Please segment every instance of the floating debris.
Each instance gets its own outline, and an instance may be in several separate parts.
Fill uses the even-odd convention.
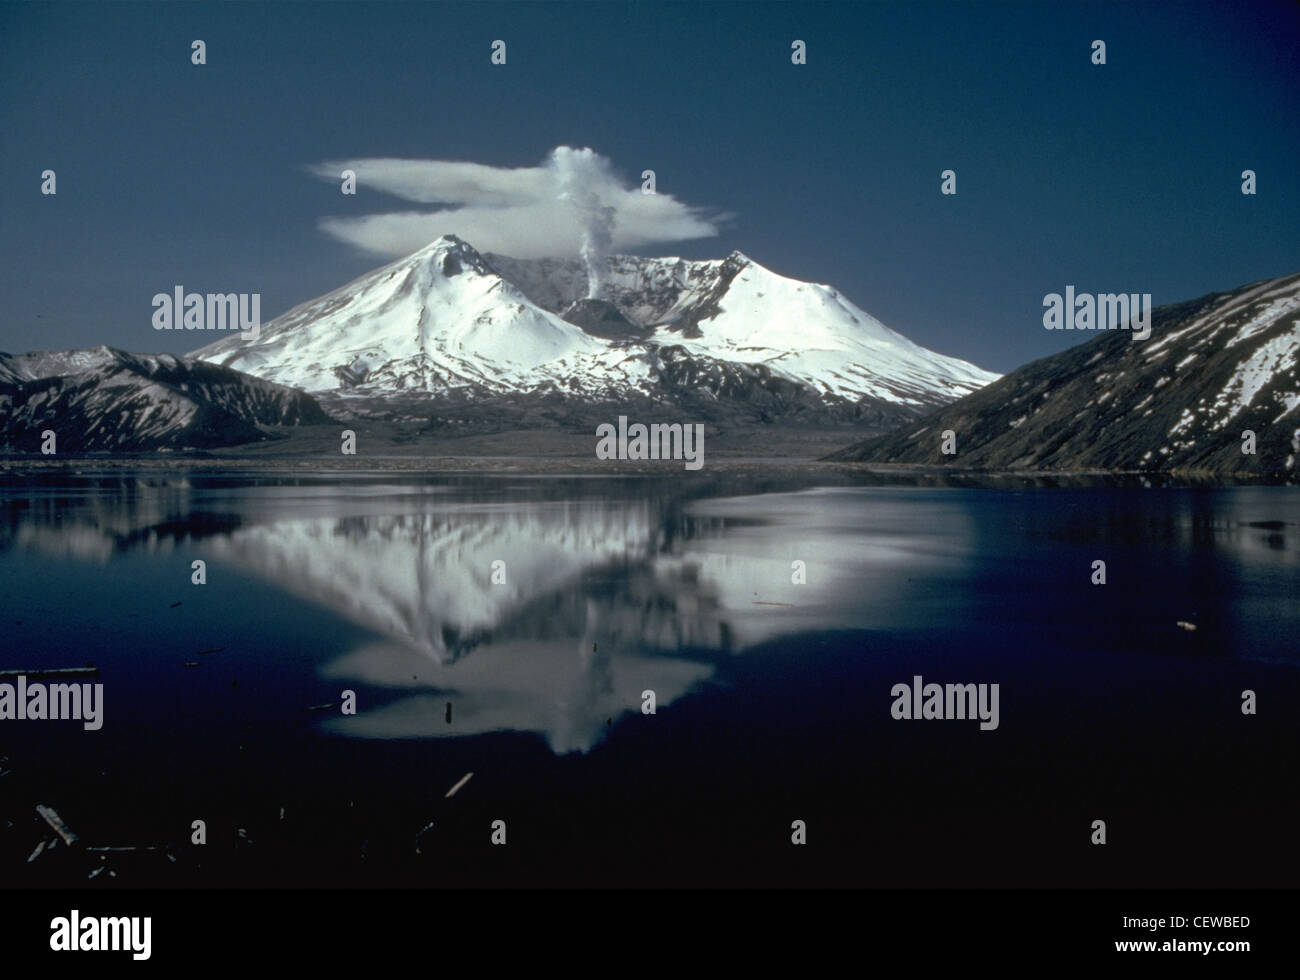
[[[32,863],[43,853],[47,845],[47,841],[41,841],[27,859],[27,863]]]
[[[29,679],[47,677],[91,677],[98,676],[98,668],[92,665],[88,665],[84,667],[58,668],[41,668],[25,670],[0,670],[0,678],[24,676]]]
[[[88,879],[92,879],[103,873],[105,870],[105,866],[101,866],[95,869],[88,875]]]
[[[434,822],[431,821],[415,835],[415,854],[422,854],[420,843],[424,835],[434,827]]]
[[[76,844],[79,838],[64,822],[57,812],[51,808],[39,803],[34,809],[63,840],[70,847]]]
[[[1193,631],[1197,630],[1197,626],[1191,622],[1183,621],[1177,621],[1176,625],[1186,631]]]
[[[194,661],[189,662],[185,662],[184,665],[186,667],[192,668],[201,666],[200,662]]]
[[[330,703],[322,704],[307,707],[303,710],[311,712],[330,709],[337,706],[338,702],[334,702]]]
[[[779,606],[783,606],[787,607],[795,605],[791,603],[769,601],[754,601],[751,603],[756,605]]]
[[[469,781],[473,775],[473,772],[468,772],[452,787],[447,792],[444,798],[449,799]]]
[[[171,604],[170,608],[174,608],[178,607],[182,605],[182,601],[178,601],[172,604]]]
[[[195,653],[196,656],[216,653],[224,651],[228,647],[222,646],[223,647],[203,649]]]

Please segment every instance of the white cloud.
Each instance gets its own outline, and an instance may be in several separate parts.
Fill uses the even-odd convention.
[[[650,245],[716,236],[729,216],[691,207],[664,193],[643,194],[639,183],[629,188],[613,171],[608,160],[590,150],[558,147],[539,166],[509,169],[465,162],[368,158],[324,162],[308,168],[318,178],[338,182],[340,172],[348,168],[357,174],[358,191],[377,190],[420,204],[439,206],[434,210],[322,218],[318,226],[332,237],[386,257],[409,254],[444,234],[456,234],[479,250],[524,258],[580,255],[597,261],[605,251],[628,252]]]

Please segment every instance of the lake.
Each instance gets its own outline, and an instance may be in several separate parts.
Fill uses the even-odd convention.
[[[1292,886],[1300,865],[1294,845],[1300,694],[1300,488],[1182,487],[1099,480],[954,484],[797,467],[599,476],[537,472],[321,472],[192,468],[179,459],[173,468],[68,468],[6,476],[0,484],[1,671],[94,666],[104,694],[101,729],[70,720],[0,720],[1,859],[13,884],[77,884],[94,866],[65,847],[25,862],[44,832],[33,805],[52,805],[87,844],[160,847],[108,859],[119,885],[411,885]],[[927,684],[996,687],[996,725],[965,717],[911,717]],[[199,819],[207,842],[191,843]]]

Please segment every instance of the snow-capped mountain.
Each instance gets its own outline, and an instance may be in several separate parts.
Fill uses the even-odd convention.
[[[549,395],[586,404],[644,399],[662,405],[726,403],[768,416],[837,409],[842,417],[873,417],[892,425],[975,390],[998,377],[960,360],[927,351],[879,323],[831,288],[780,277],[737,252],[717,262],[619,256],[609,257],[600,297],[586,298],[587,276],[582,262],[484,257],[455,236],[449,236],[315,300],[301,304],[263,326],[259,340],[249,342],[232,335],[195,351],[194,356],[283,384],[352,401],[378,401],[406,394],[458,399]]]
[[[54,431],[56,452],[139,452],[160,449],[199,449],[242,444],[268,438],[267,428],[326,423],[331,421],[309,395],[217,365],[169,355],[130,354],[103,345],[92,349],[10,355],[0,352],[0,449],[30,453],[40,452],[45,431]]]
[[[534,305],[521,292],[490,269],[479,254],[459,240],[449,236],[319,298],[303,303],[263,326],[258,341],[246,343],[232,335],[194,352],[194,356],[307,391],[352,390],[369,393],[416,391],[435,394],[464,387],[504,390],[563,380],[566,370],[583,357],[598,354],[604,345],[578,327]]]
[[[828,399],[858,400],[865,397],[904,405],[945,403],[989,384],[1000,376],[958,359],[936,354],[898,334],[852,303],[831,286],[804,282],[777,275],[737,251],[725,259],[698,261],[671,258],[609,257],[603,276],[601,298],[629,320],[646,328],[645,340],[662,347],[678,346],[691,355],[745,365],[758,365],[807,385]],[[578,260],[519,260],[491,254],[486,260],[544,309],[559,313],[581,299],[587,286],[584,265]]]
[[[1300,276],[1299,272],[1152,311],[1152,336],[1140,342],[1128,330],[1109,332],[1059,354],[1024,365],[996,383],[897,431],[845,449],[830,458],[879,462],[929,463],[989,468],[1160,470],[1202,470],[1294,478],[1300,470]],[[940,435],[950,429],[956,436],[956,455],[941,454]]]

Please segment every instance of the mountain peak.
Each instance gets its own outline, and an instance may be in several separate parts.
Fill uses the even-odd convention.
[[[433,266],[448,278],[457,276],[467,267],[479,275],[493,275],[493,271],[478,251],[467,242],[453,234],[445,234],[431,242],[423,248],[397,263],[399,265],[407,264],[418,265],[428,264]]]
[[[723,259],[693,260],[615,255],[605,258],[599,297],[589,297],[590,271],[578,257],[519,260],[494,254],[484,256],[456,235],[444,235],[412,254],[266,323],[257,342],[231,336],[201,349],[197,356],[305,390],[382,396],[417,392],[460,398],[552,392],[577,400],[644,398],[677,404],[721,394],[743,407],[765,399],[784,412],[797,403],[852,413],[865,401],[875,413],[910,415],[973,391],[998,376],[914,345],[826,287],[780,276],[734,250]]]
[[[425,249],[440,250],[451,250],[468,251],[478,255],[477,250],[467,242],[454,234],[444,234],[429,244]]]

